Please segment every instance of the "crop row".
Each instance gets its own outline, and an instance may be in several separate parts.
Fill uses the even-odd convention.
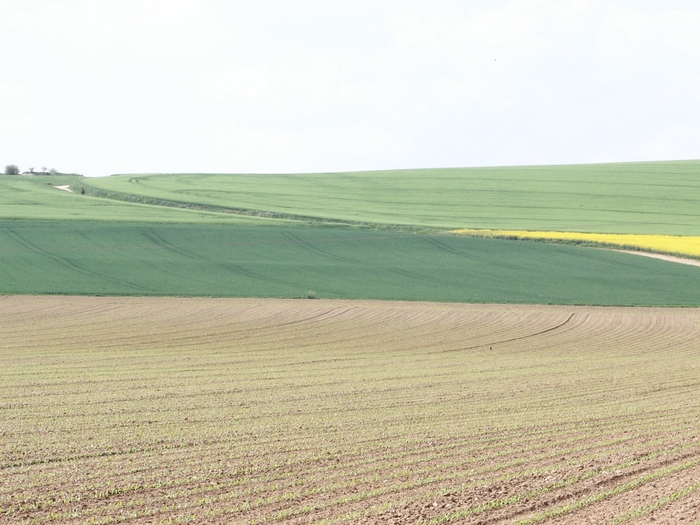
[[[693,500],[697,492],[681,477],[693,472],[700,452],[697,343],[700,331],[698,310],[675,310],[305,301],[1,297],[0,328],[3,334],[0,404],[0,523],[90,523],[224,520],[233,523],[441,522],[478,520],[550,520],[594,511],[611,502],[620,502],[614,519],[627,520],[635,513],[663,513]],[[623,499],[651,491],[647,504]]]

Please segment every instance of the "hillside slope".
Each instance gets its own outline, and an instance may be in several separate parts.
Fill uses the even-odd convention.
[[[264,224],[273,224],[290,222],[258,217],[252,217],[204,210],[182,209],[128,202],[112,199],[99,198],[70,191],[63,191],[57,187],[74,186],[81,180],[81,176],[18,176],[0,175],[0,220],[83,220],[117,222],[148,222]]]
[[[680,161],[587,165],[436,169],[341,173],[278,175],[217,174],[122,175],[81,181],[90,192],[113,197],[152,200],[173,204],[187,204],[243,210],[265,211],[288,216],[438,228],[471,228],[691,235],[700,235],[700,161]]]

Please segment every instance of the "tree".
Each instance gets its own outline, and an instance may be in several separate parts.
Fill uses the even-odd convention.
[[[5,166],[5,174],[10,175],[18,175],[20,171],[19,170],[18,166],[12,164]]]

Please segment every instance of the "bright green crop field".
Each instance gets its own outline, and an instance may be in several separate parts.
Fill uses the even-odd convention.
[[[254,224],[288,222],[270,219],[197,210],[168,207],[159,207],[116,200],[98,198],[60,190],[55,187],[75,184],[81,178],[77,176],[12,176],[0,175],[0,219],[65,220],[80,220],[156,222],[201,223],[219,223]]]
[[[278,227],[137,223],[90,221],[0,221],[0,294],[160,295],[248,297],[307,297],[361,299],[390,299],[419,301],[623,305],[671,305],[688,306],[700,304],[700,268],[621,253],[573,246],[344,228],[308,227]]]
[[[687,235],[700,235],[700,161],[680,161],[587,165],[436,169],[341,173],[281,175],[217,175],[195,174],[151,175],[123,175],[94,179],[81,179],[89,192],[116,197],[247,210],[267,211],[285,215],[395,225],[407,225],[438,228],[475,228]]]

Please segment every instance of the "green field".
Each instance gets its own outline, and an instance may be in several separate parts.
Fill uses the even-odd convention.
[[[207,223],[267,224],[283,222],[289,222],[270,219],[187,209],[178,209],[171,207],[157,207],[141,204],[92,197],[59,190],[54,187],[74,184],[81,178],[77,176],[12,176],[0,175],[0,219],[61,220],[80,220],[156,222]]]
[[[359,299],[393,299],[418,301],[634,305],[698,305],[700,301],[700,268],[680,265],[622,253],[563,245],[343,228],[285,227],[61,221],[15,221],[0,221],[0,294],[72,294],[161,295],[254,297],[308,297]]]
[[[86,294],[351,298],[475,302],[625,305],[700,305],[700,269],[618,253],[532,242],[460,238],[438,234],[447,227],[509,227],[606,232],[698,234],[700,229],[700,161],[601,165],[425,170],[325,174],[271,175],[137,175],[87,179],[76,176],[0,176],[0,293],[37,294]],[[54,188],[70,184],[75,194]]]
[[[589,165],[407,170],[368,172],[282,175],[214,175],[200,174],[156,175],[124,175],[82,180],[90,192],[115,197],[174,204],[193,204],[231,209],[268,211],[284,215],[395,225],[407,225],[438,228],[479,228],[688,235],[700,235],[700,161],[680,161]]]

